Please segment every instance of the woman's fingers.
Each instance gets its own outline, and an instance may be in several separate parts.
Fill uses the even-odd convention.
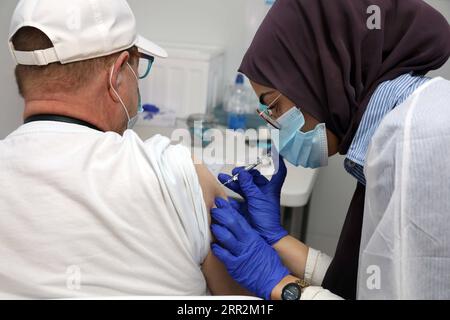
[[[278,170],[276,173],[272,178],[270,182],[270,183],[278,186],[283,185],[287,175],[287,168],[285,164],[284,160],[281,155],[279,158],[279,161]]]
[[[239,256],[241,254],[240,245],[239,241],[235,238],[233,234],[225,227],[215,224],[211,225],[211,229],[218,242],[227,250],[235,256]]]
[[[236,243],[236,247],[232,248],[236,251],[232,252],[231,248],[227,248],[234,254],[240,250],[238,245],[240,241],[244,242],[247,240],[252,229],[247,220],[226,201],[220,198],[216,198],[216,204],[217,208],[211,210],[211,215],[214,220],[221,226],[227,229],[234,237],[231,241],[227,237],[228,243],[232,244],[232,240],[237,240]],[[222,235],[227,236],[229,235],[223,232]],[[224,231],[219,229],[219,232]]]
[[[226,263],[227,265],[229,264],[233,264],[233,263],[236,259],[229,251],[220,246],[216,244],[213,244],[211,247],[214,255],[221,261]]]
[[[242,196],[247,199],[254,197],[259,197],[263,194],[261,194],[261,190],[259,188],[255,183],[251,174],[245,171],[242,171],[239,176],[238,180],[240,187],[242,191]]]
[[[257,170],[252,170],[249,172],[253,177],[254,183],[260,188],[264,187],[265,186],[269,183],[269,180],[261,174],[261,172]]]

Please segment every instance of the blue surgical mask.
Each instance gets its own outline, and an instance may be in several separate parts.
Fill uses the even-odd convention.
[[[130,119],[128,120],[127,129],[131,130],[132,129],[133,129],[139,119],[139,115],[144,111],[142,103],[140,91],[138,86],[138,105],[137,109],[138,111],[136,115]]]
[[[138,104],[137,108],[138,112],[135,116],[131,118],[127,109],[122,99],[118,93],[112,85],[112,82],[113,68],[111,69],[110,80],[110,84],[113,91],[115,93],[119,100],[124,110],[128,120],[127,125],[127,129],[129,130],[133,129],[137,122],[139,118],[139,114],[141,114],[144,110],[143,108],[141,96],[139,88],[139,79],[136,74],[132,67],[127,63],[127,65],[136,79],[138,83],[137,89],[138,97]]]
[[[278,151],[287,161],[296,166],[300,166],[314,169],[328,165],[328,146],[326,128],[325,124],[319,124],[314,130],[305,133],[301,131],[305,124],[305,119],[303,115],[297,107],[294,107],[275,121],[280,125],[280,130],[273,130],[272,135],[273,142]]]

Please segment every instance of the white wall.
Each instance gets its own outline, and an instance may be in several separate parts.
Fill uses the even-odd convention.
[[[226,52],[225,70],[227,80],[232,79],[238,68],[246,48],[247,37],[244,5],[247,0],[192,0],[188,1],[178,0],[129,0],[130,5],[135,13],[138,21],[138,30],[145,36],[154,41],[196,44],[214,45],[224,48]]]
[[[426,0],[424,1],[428,3],[431,5],[441,12],[446,17],[450,24],[450,0]],[[450,61],[448,61],[445,66],[439,70],[435,72],[430,73],[431,76],[443,76],[448,79],[450,79]]]
[[[17,87],[14,80],[14,70],[13,61],[10,55],[7,43],[11,16],[16,4],[16,0],[8,0],[0,2],[0,85],[0,139],[2,139],[20,125],[22,117],[23,107],[23,103],[17,92]]]

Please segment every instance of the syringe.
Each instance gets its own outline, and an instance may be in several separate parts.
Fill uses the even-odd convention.
[[[244,168],[244,170],[248,172],[256,168],[262,164],[263,164],[264,160],[262,158],[258,158],[258,159],[257,163],[250,165]],[[239,175],[240,174],[235,174],[237,175],[232,176],[228,181],[223,184],[223,186],[225,186],[231,183],[238,181]]]

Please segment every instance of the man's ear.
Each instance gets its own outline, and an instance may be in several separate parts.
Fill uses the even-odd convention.
[[[110,68],[108,76],[109,82],[109,93],[111,97],[115,102],[119,102],[119,99],[117,95],[114,91],[114,90],[118,93],[119,93],[119,89],[121,85],[122,80],[122,76],[121,76],[123,68],[126,67],[126,64],[129,60],[130,56],[129,52],[125,51],[126,52],[122,52],[112,67]]]

